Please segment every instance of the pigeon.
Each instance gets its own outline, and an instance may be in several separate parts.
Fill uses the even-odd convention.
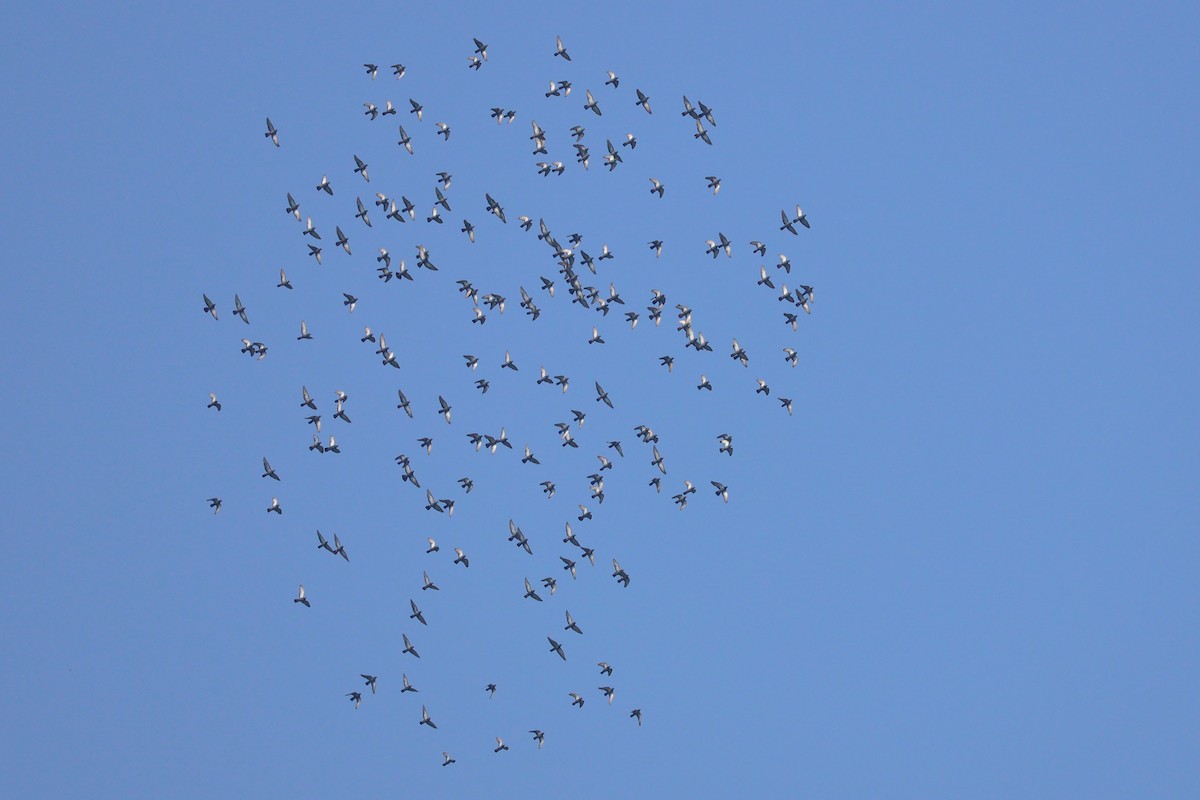
[[[439,587],[433,582],[427,572],[428,571],[423,571],[423,582],[422,591],[427,590],[431,590],[440,591]]]
[[[712,188],[714,197],[719,192],[721,184],[721,178],[714,176],[706,176],[705,180],[709,182],[706,188]]]
[[[763,393],[761,394],[770,395],[770,388],[764,380],[760,379],[756,379],[756,383],[758,384],[758,388],[755,391],[756,394]]]
[[[349,697],[354,704],[355,709],[358,709],[360,707],[362,696],[360,692],[356,691],[349,693],[345,696]]]
[[[602,116],[602,112],[597,102],[589,90],[585,90],[586,104],[585,102],[584,110],[590,110],[598,116]]]
[[[611,85],[614,89],[618,88],[620,79],[615,73],[611,71],[607,71],[608,78],[605,82],[605,85]]]
[[[582,631],[576,623],[569,611],[565,611],[565,616],[567,624],[564,628],[564,630],[571,630],[581,635]]]
[[[525,582],[525,593],[522,597],[542,602],[542,598],[537,593],[535,589],[526,577]]]
[[[264,457],[262,461],[264,472],[261,477],[265,478],[269,477],[277,481],[281,480],[280,479],[277,473],[270,464],[267,458]]]
[[[422,612],[412,599],[410,599],[410,604],[412,611],[409,618],[411,619],[415,619],[423,625],[427,625],[427,623]]]
[[[416,115],[418,121],[422,121],[423,106],[416,101],[410,98],[409,101],[411,107],[409,113]]]
[[[317,191],[322,191],[331,196],[333,195],[333,190],[326,174],[323,176],[320,182],[316,187]]]
[[[436,122],[435,125],[438,129],[437,134],[443,136],[444,140],[448,141],[451,132],[449,126],[443,122]]]
[[[456,763],[456,760],[450,756],[448,752],[443,751],[442,755],[444,759],[442,765],[442,766],[446,766],[450,764]]]
[[[485,686],[485,692],[489,692],[489,699],[493,698],[497,688],[494,683],[490,683]]]
[[[429,544],[429,547],[426,551],[427,555],[429,553],[438,552],[440,548],[434,539],[427,537],[427,540]]]
[[[547,637],[551,647],[551,652],[554,652],[558,654],[562,660],[566,661],[566,656],[561,644],[549,637]]]
[[[695,138],[700,139],[711,146],[712,142],[701,122],[697,119],[695,123],[697,132],[692,136]]]
[[[649,103],[650,98],[639,89],[635,89],[638,100],[635,104],[643,108],[648,114],[652,112]]]
[[[615,694],[615,688],[607,686],[598,687],[598,689],[603,692],[607,699],[609,705],[611,705]]]
[[[595,387],[597,395],[596,400],[598,402],[602,402],[610,408],[614,408],[613,404],[607,393],[597,381]],[[580,420],[580,424],[582,424],[582,420]]]
[[[454,551],[457,556],[453,562],[455,564],[462,563],[465,568],[469,568],[469,561],[462,549],[455,547]]]
[[[805,213],[804,213],[799,205],[796,205],[796,215],[791,222],[798,222],[807,228],[811,228],[810,224]],[[795,233],[794,229],[792,232]]]
[[[365,181],[369,182],[369,177],[367,171],[368,165],[364,162],[355,154],[353,157],[356,164],[354,171],[357,174],[361,174]]]
[[[437,729],[437,725],[432,720],[429,715],[425,706],[423,704],[422,709],[422,718],[419,724],[427,725],[431,728]],[[447,759],[452,763],[454,759]]]
[[[403,688],[401,689],[401,693],[412,692],[418,692],[419,690],[412,686],[409,680],[406,675],[402,673],[402,678]]]
[[[629,715],[632,718],[637,718],[638,726],[640,727],[642,723],[642,713],[641,709],[633,709]]]
[[[488,57],[487,52],[488,45],[481,42],[478,38],[474,38],[473,41],[475,45],[475,53],[479,55],[486,61]]]
[[[660,181],[654,178],[648,178],[654,187],[650,189],[650,194],[657,194],[661,199],[664,195],[665,187]],[[660,244],[660,250],[661,248],[661,242]]]
[[[282,508],[279,503],[278,499],[276,497],[272,497],[270,505],[267,510],[267,513],[274,512],[282,516]]]
[[[300,584],[297,597],[293,599],[293,603],[301,603],[307,607],[312,607],[307,597],[303,584]]]
[[[280,268],[280,282],[277,284],[277,288],[286,288],[290,290],[294,288],[293,286],[287,277],[284,269]]]
[[[222,410],[222,405],[219,401],[215,393],[210,392],[209,395],[210,401],[206,408],[215,408],[218,412]]]
[[[299,205],[290,193],[287,194],[288,206],[285,208],[285,212],[293,215],[297,221],[300,221],[300,216]]]
[[[628,573],[623,569],[620,566],[616,559],[613,559],[613,565],[614,571],[612,576],[618,579],[618,582],[623,584],[626,588],[629,586],[630,579]]]
[[[218,513],[221,509],[222,503],[222,499],[215,497],[211,498],[208,498],[207,501],[209,505],[213,510],[214,515]]]
[[[556,37],[556,48],[553,56],[560,56],[567,61],[571,61],[571,58],[564,47],[562,42],[561,37]]]
[[[277,148],[280,146],[277,130],[269,118],[266,118],[266,127],[267,129],[264,135],[265,137],[270,139]]]
[[[402,634],[403,641],[405,645],[401,653],[409,653],[418,658],[420,657],[406,634]]]
[[[538,749],[541,749],[544,742],[544,733],[540,730],[534,729],[527,732],[533,734],[533,738],[537,745]]]
[[[495,737],[497,743],[497,747],[493,749],[495,753],[500,753],[498,752],[509,750],[509,747],[503,743],[502,737]]]
[[[235,306],[232,312],[235,315],[241,318],[244,323],[249,324],[248,316],[239,296],[235,293]]]
[[[372,695],[376,693],[376,689],[377,677],[375,676],[364,674],[360,674],[360,677],[365,678],[365,685],[370,687]]]
[[[597,666],[599,666],[602,674],[610,676],[613,674],[613,669],[607,662],[601,661],[602,662],[597,662]]]
[[[569,695],[572,699],[572,705],[577,706],[581,708],[584,706],[584,698],[577,693],[573,692],[570,692]]]

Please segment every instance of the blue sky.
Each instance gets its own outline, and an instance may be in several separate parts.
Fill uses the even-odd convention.
[[[1196,151],[1197,11],[1188,4],[996,7],[745,4],[710,10],[675,2],[548,7],[290,4],[93,7],[45,4],[5,9],[6,279],[0,306],[12,345],[0,355],[9,425],[4,473],[9,554],[0,570],[0,681],[6,686],[0,793],[16,797],[376,796],[400,790],[459,796],[564,791],[580,796],[666,796],[963,797],[1194,797],[1200,789],[1197,604]],[[615,252],[595,284],[614,282],[641,323],[626,325],[533,290],[555,267],[544,246],[514,225],[522,212]],[[354,195],[405,194],[427,215],[438,170],[454,173],[445,225],[353,220]],[[782,252],[817,299],[794,333],[756,274]],[[374,279],[373,249],[384,245],[415,269],[414,245],[426,244],[440,269],[401,287]],[[311,389],[343,454],[310,454],[299,386]],[[600,557],[572,582],[556,566],[566,519]],[[408,453],[424,485],[459,502],[452,520],[423,510],[423,493],[400,482],[395,454]],[[510,301],[481,328],[453,283],[461,277]],[[587,477],[609,438],[624,443],[600,506],[587,500]],[[323,232],[324,265],[307,259],[299,225],[282,210],[289,191]],[[672,327],[674,303],[687,303],[716,353],[687,352]],[[715,108],[714,146],[698,143],[680,112],[682,94]],[[631,428],[654,427],[669,468],[662,496],[649,489],[649,454]],[[531,118],[543,126],[563,177],[538,177],[528,141]],[[395,101],[417,154],[396,147],[396,119],[367,121],[361,103]],[[386,333],[403,368],[386,369],[359,338],[363,324]],[[464,434],[504,427],[517,451],[476,454]],[[578,452],[560,449],[551,424],[585,409]],[[556,573],[560,591],[541,605],[522,599],[522,579]],[[796,237],[778,231],[778,210],[802,204],[814,225]],[[613,174],[599,164],[604,140],[640,139]],[[586,125],[592,169],[574,165],[566,129]],[[572,377],[568,394],[533,384],[541,364]],[[702,243],[722,230],[735,242],[734,258],[708,259]],[[315,528],[344,540],[351,563],[316,550]],[[380,690],[356,711],[343,695],[378,673]],[[644,318],[651,287],[669,296],[662,328]],[[489,62],[478,74],[466,68],[472,36],[489,43]],[[517,308],[519,285],[535,294],[544,316],[532,323]],[[531,537],[532,558],[505,541],[509,517]],[[271,345],[262,363],[237,353],[242,335]],[[614,665],[612,708],[599,692],[598,660]],[[332,420],[334,390],[348,391],[352,424]],[[688,478],[700,489],[682,512],[668,498]],[[508,226],[483,213],[485,191],[506,206]],[[547,81],[572,80],[570,98],[543,98]],[[615,556],[632,574],[622,590],[604,567]],[[727,358],[735,335],[752,356],[747,370]],[[351,234],[352,257],[333,250],[334,224]],[[518,111],[511,127],[487,118],[494,104]],[[229,314],[235,292],[249,308],[249,328]],[[394,409],[398,387],[414,401],[415,420]],[[371,164],[370,186],[351,173],[355,153]],[[582,111],[585,87],[602,102],[602,119]],[[261,135],[267,115],[282,132],[278,151]],[[612,393],[615,410],[593,402],[593,379]],[[434,413],[441,393],[455,406],[450,427]],[[734,457],[717,453],[717,433],[735,435]],[[425,628],[408,619],[410,596],[431,620]],[[201,313],[201,292],[218,302],[219,322]],[[424,123],[404,113],[410,96],[426,105]],[[311,610],[290,602],[300,581],[309,588]],[[634,107],[635,87],[651,95],[652,116]],[[711,495],[712,479],[730,484],[728,506]],[[475,245],[457,231],[464,215],[478,227]],[[471,569],[452,566],[452,546],[467,550]],[[548,651],[547,634],[565,644],[566,664]],[[313,190],[323,173],[335,184],[332,199]],[[576,523],[575,502],[587,502],[596,518]],[[717,198],[703,187],[709,173],[724,179]],[[352,316],[340,304],[342,291],[361,298]],[[466,498],[453,482],[466,474],[477,486]],[[266,455],[283,481],[259,478]],[[560,34],[574,60],[551,57]],[[440,728],[417,725],[424,702]],[[586,633],[562,631],[568,609]],[[400,654],[406,632],[423,657]],[[543,465],[518,463],[528,443]],[[297,288],[275,289],[281,266]],[[400,696],[402,672],[421,692]],[[419,590],[426,569],[442,591]],[[499,370],[508,349],[521,372]],[[608,344],[586,345],[594,323]],[[296,342],[301,318],[316,338]],[[360,64],[385,66],[373,83]],[[703,371],[716,391],[694,390]],[[277,495],[285,515],[263,513]]]

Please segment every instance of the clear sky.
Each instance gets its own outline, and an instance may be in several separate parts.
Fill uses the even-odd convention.
[[[1197,489],[1198,16],[1195,4],[735,4],[265,3],[137,4],[11,3],[4,11],[4,271],[5,557],[0,568],[0,796],[17,797],[539,796],[778,797],[1196,797],[1200,792]],[[606,317],[571,305],[545,245],[515,226],[520,213],[615,252],[592,284],[615,283],[627,304]],[[755,285],[761,263],[781,282],[815,286],[813,312],[792,332],[772,291]],[[313,454],[299,387],[310,388],[342,454]],[[565,520],[599,556],[572,581],[558,566]],[[409,454],[422,484],[458,502],[453,519],[424,510],[423,492],[401,482],[396,454]],[[480,327],[453,282],[462,277],[509,300]],[[283,211],[290,191],[323,234],[324,265],[307,258],[302,226]],[[660,496],[645,484],[655,474],[634,425],[654,427],[669,470]],[[376,191],[413,198],[419,221],[399,226],[370,205]],[[716,352],[683,350],[674,304],[686,303]],[[378,246],[407,261],[417,281],[385,284],[373,277]],[[565,175],[539,177],[528,136],[536,118]],[[715,109],[710,148],[681,114],[683,94]],[[476,454],[465,435],[504,427],[516,450]],[[444,225],[426,224],[438,170],[453,173]],[[386,368],[360,338],[364,324],[386,334],[402,369]],[[614,457],[603,506],[586,499],[599,453]],[[586,410],[575,451],[560,448],[552,424]],[[813,223],[796,237],[778,230],[779,210],[801,204]],[[612,174],[600,162],[605,139],[640,141]],[[522,579],[560,579],[544,604],[522,599]],[[575,165],[567,130],[585,125],[591,170]],[[316,528],[345,542],[350,564],[316,548]],[[733,241],[734,258],[709,259],[702,250],[720,230]],[[541,366],[572,378],[568,393],[533,383]],[[669,297],[661,328],[645,318],[652,287]],[[505,541],[510,517],[530,536],[532,557]],[[379,692],[351,705],[362,672],[379,675]],[[361,104],[389,100],[401,113],[370,122]],[[243,335],[271,347],[261,363],[237,352]],[[489,44],[489,63],[468,71],[473,36]],[[524,285],[543,312],[533,323],[516,304]],[[483,212],[485,191],[505,205],[507,226]],[[415,245],[427,245],[439,272],[416,270]],[[699,488],[682,511],[670,502],[687,478]],[[544,98],[549,80],[572,80],[570,98]],[[750,352],[745,370],[728,357],[733,336]],[[353,218],[356,195],[372,208],[372,229]],[[631,573],[627,590],[609,576],[613,556]],[[334,249],[334,225],[349,233],[353,256]],[[512,126],[488,119],[494,105],[518,112]],[[415,420],[395,409],[397,388],[414,401]],[[413,136],[415,156],[396,146],[398,122]],[[354,154],[370,163],[370,185],[352,173]],[[614,397],[612,411],[594,401],[594,379]],[[268,115],[281,132],[279,150],[262,136]],[[230,314],[236,292],[248,308],[249,327]],[[449,427],[436,413],[438,394],[455,406]],[[353,423],[332,419],[339,388]],[[217,301],[219,322],[201,312],[202,292]],[[538,290],[540,274],[558,279],[555,299]],[[652,116],[633,105],[637,88],[651,95]],[[710,479],[730,485],[728,506],[714,497]],[[422,123],[406,113],[410,96],[426,106]],[[723,432],[735,436],[733,457],[717,452]],[[474,245],[458,230],[464,216],[478,228]],[[582,110],[590,87],[605,116]],[[560,34],[573,61],[551,56]],[[260,478],[266,455],[282,480]],[[302,581],[313,607],[291,602]],[[430,624],[407,618],[415,598]],[[562,630],[568,609],[585,634]],[[417,725],[424,703],[439,728]],[[543,464],[519,463],[527,443]],[[422,658],[400,653],[407,633]],[[281,266],[296,288],[275,288]],[[499,369],[507,349],[521,371]],[[314,190],[327,173],[335,196]],[[420,590],[424,570],[441,591]]]

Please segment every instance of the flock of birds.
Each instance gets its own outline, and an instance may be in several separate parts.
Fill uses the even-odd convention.
[[[606,291],[584,283],[617,255],[603,242],[593,257],[583,247],[583,236],[573,232],[561,240],[545,220],[518,214],[518,227],[525,232],[536,231],[573,305],[598,313],[602,320],[619,307],[631,329],[636,329],[643,314],[629,309],[613,281]],[[372,213],[402,225],[418,221],[417,207],[408,197],[376,192],[372,207],[356,196],[354,219],[373,229]],[[494,291],[481,291],[469,280],[457,280],[457,292],[471,303],[470,324],[486,325],[489,313],[504,314],[508,298]],[[321,454],[342,452],[332,431],[324,438],[321,409],[306,385],[301,387],[297,399],[313,434],[308,450]],[[622,441],[613,438],[596,458],[600,464],[588,477],[589,502],[604,503],[606,473],[626,454]],[[300,233],[314,262],[321,265],[327,240],[291,192],[284,211],[302,225]],[[422,485],[409,455],[395,456],[402,482],[424,491],[426,511],[452,516],[456,498],[439,496]],[[781,279],[778,301],[786,303],[782,321],[794,331],[798,328],[800,310],[810,314],[814,288],[800,283],[791,289]],[[667,470],[658,435],[646,424],[632,429],[642,447],[647,447],[652,476],[647,484],[661,494]],[[596,565],[597,551],[581,542],[568,519],[562,543],[573,549],[558,557],[562,572],[576,578],[581,560]],[[696,325],[691,307],[677,303],[675,324],[686,348],[712,353],[713,347]],[[682,116],[694,123],[693,138],[711,146],[715,111],[703,102],[692,103],[684,96]],[[451,173],[436,172],[431,211],[422,217],[427,225],[444,225],[443,212],[450,214]],[[415,281],[414,271],[381,246],[375,259],[377,276],[383,283]],[[539,275],[542,302],[521,287],[519,306],[533,322],[542,315],[539,303],[556,299],[559,279]],[[383,367],[402,368],[385,335],[367,326],[359,343],[372,345]],[[639,144],[631,132],[618,147],[606,138],[602,161],[610,172],[623,165]],[[514,450],[504,426],[495,434],[469,432],[464,435],[476,451]],[[648,115],[653,114],[650,95],[635,88],[636,100],[622,94],[620,78],[610,70],[604,83],[614,102],[632,102]],[[580,448],[576,436],[588,412],[573,409],[571,418],[554,424],[562,448]],[[558,591],[559,579],[550,574],[535,583],[525,576],[523,598],[540,604]],[[576,165],[587,170],[591,154],[583,124],[569,129]],[[794,212],[780,211],[779,232],[799,236],[798,226],[811,227],[805,212],[797,205]],[[380,677],[363,672],[364,689],[345,693],[355,709],[379,690]],[[644,318],[659,327],[668,301],[665,293],[653,288]],[[731,257],[734,244],[722,231],[706,241],[703,255]],[[330,540],[317,529],[317,548],[350,562],[349,553],[337,533]],[[791,274],[791,260],[780,254],[775,275],[760,265],[758,285],[774,290],[777,273]],[[609,706],[614,702],[613,667],[606,661],[598,661],[599,675],[606,684],[596,687]],[[332,421],[350,425],[349,394],[339,389],[333,397]],[[571,378],[541,368],[535,383],[569,392]],[[532,543],[513,518],[508,520],[508,542],[532,556]],[[509,215],[493,195],[485,194],[481,213],[507,225]],[[477,72],[489,63],[488,45],[476,38],[467,66]],[[371,121],[400,114],[388,99],[382,106],[365,101],[363,114]],[[552,135],[532,120],[533,155],[549,155],[547,142]],[[597,408],[616,409],[616,399],[597,381],[589,379]],[[262,361],[269,353],[267,343],[243,337],[241,353]],[[439,273],[429,248],[417,244],[415,270]],[[585,87],[583,113],[603,118],[602,100]],[[355,153],[350,178],[370,185],[369,164]],[[565,98],[573,92],[571,80],[552,80],[545,98]],[[568,166],[557,160],[535,162],[539,175],[562,175]],[[334,225],[334,247],[352,256],[350,238],[340,224]],[[698,490],[689,480],[671,498],[680,510]],[[629,572],[613,557],[611,577],[625,589],[632,583]],[[748,368],[751,356],[735,337],[729,355],[736,363]],[[434,413],[450,426],[454,407],[440,394]],[[719,455],[734,455],[734,436],[723,432],[716,437]],[[411,419],[417,413],[403,390],[397,388],[397,409]],[[512,124],[517,111],[493,107],[490,112],[497,124]],[[322,197],[336,197],[334,184],[326,173],[314,187]],[[250,312],[235,293],[231,313],[247,326]],[[567,647],[548,634],[548,653],[568,661]],[[583,636],[583,629],[565,608],[563,632]],[[425,106],[409,98],[407,113],[419,124],[424,120]],[[400,123],[398,146],[413,155],[414,140]],[[281,147],[281,131],[267,118],[265,136],[276,147]],[[712,479],[713,494],[726,504],[730,499],[729,485]],[[402,656],[421,657],[408,633],[402,633]],[[264,456],[261,478],[281,482],[281,475]],[[704,188],[717,196],[723,183],[720,176],[704,176]],[[556,38],[552,58],[573,62],[561,38]],[[202,311],[218,321],[221,310],[205,293]],[[499,371],[520,372],[516,359],[506,350]],[[427,626],[425,614],[413,598],[409,620]],[[662,199],[667,189],[662,180],[650,176],[650,193]],[[464,217],[460,231],[474,245],[477,226]],[[453,566],[471,567],[464,549],[454,546]],[[588,347],[606,344],[598,323],[592,326]],[[358,307],[359,297],[343,292],[342,306],[351,314]],[[293,603],[311,608],[312,600],[301,583]],[[537,454],[526,444],[519,463],[540,465]],[[400,694],[419,692],[405,672],[400,675]],[[424,704],[417,724],[433,729],[438,727]],[[426,569],[420,593],[441,591]],[[306,320],[299,320],[298,343],[314,338]],[[793,368],[799,363],[796,348],[783,347],[784,361]],[[474,354],[463,354],[465,368],[477,372],[482,361]],[[536,726],[528,731],[539,750],[544,745],[546,733]],[[539,484],[547,499],[556,496],[557,483],[546,479]],[[449,142],[452,129],[445,122],[435,122],[436,135]],[[470,477],[457,480],[463,499],[476,485]],[[433,451],[434,437],[422,436],[416,442],[427,454]],[[481,376],[473,384],[482,395],[490,391],[490,379]],[[766,256],[766,244],[756,239],[749,243],[755,256]],[[287,290],[295,288],[283,268],[276,288]],[[576,523],[593,519],[588,506],[580,503]],[[714,390],[707,373],[700,374],[697,391]],[[673,372],[675,355],[658,356],[659,365]],[[407,66],[395,63],[390,70],[397,81],[406,76]],[[276,496],[265,511],[282,516],[284,508]],[[569,692],[571,706],[583,708],[584,694]],[[223,402],[211,392],[207,408],[220,412]],[[771,387],[759,377],[755,394],[771,395]],[[776,395],[781,408],[793,414],[792,399]],[[440,553],[438,541],[428,536],[426,554]],[[369,80],[376,80],[380,67],[364,63]],[[222,510],[222,498],[207,499],[214,515]],[[662,240],[648,242],[656,257],[662,256]],[[642,725],[642,709],[632,707],[628,716]],[[502,737],[496,736],[495,754],[509,750]],[[456,762],[449,752],[443,752],[443,767]],[[484,689],[491,697],[498,687],[491,682]]]

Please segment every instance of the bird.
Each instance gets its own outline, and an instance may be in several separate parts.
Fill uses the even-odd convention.
[[[442,751],[443,759],[442,767],[446,766],[450,764],[456,763],[456,759],[452,758],[448,752]]]
[[[541,730],[534,729],[527,731],[533,735],[533,739],[537,744],[538,749],[541,749],[544,742],[544,734]]]
[[[811,228],[810,224],[805,213],[804,213],[799,205],[795,205],[796,215],[792,221],[794,222],[798,222],[807,228]]]
[[[792,400],[789,398],[784,398],[780,397],[779,400],[783,408],[785,408],[790,416],[792,415],[793,411],[792,404]]]
[[[628,573],[621,567],[616,559],[613,559],[613,565],[614,571],[612,576],[618,579],[618,582],[623,584],[625,587],[629,587],[630,579]]]
[[[212,497],[207,499],[208,504],[213,510],[214,515],[218,513],[221,510],[222,502],[221,498],[216,497]]]
[[[378,71],[378,66],[374,64],[367,63],[363,65],[371,79],[373,80],[376,78]]]
[[[576,623],[569,611],[565,611],[565,616],[567,624],[564,628],[564,630],[571,630],[579,634],[583,633],[582,631]]]
[[[297,597],[293,599],[293,603],[301,603],[307,607],[312,607],[307,597],[303,584],[300,584]]]
[[[360,674],[361,677],[365,679],[365,685],[370,687],[372,695],[376,693],[377,683],[377,678],[378,677],[366,674]]]
[[[293,286],[287,277],[284,269],[280,268],[280,282],[277,284],[277,288],[286,288],[290,290],[294,288]]]
[[[597,687],[598,689],[603,692],[607,699],[609,705],[611,705],[615,694],[615,688],[608,686]]]
[[[322,191],[331,196],[333,195],[332,187],[328,179],[327,175],[323,175],[321,181],[316,187],[317,191]]]
[[[218,412],[222,410],[222,405],[218,399],[215,393],[210,392],[209,395],[210,401],[206,408],[215,408]]]
[[[567,658],[561,644],[549,637],[547,638],[551,646],[551,652],[554,652],[558,654],[562,660],[566,661]]]
[[[650,98],[639,89],[635,89],[638,100],[635,104],[643,108],[648,114],[652,113],[649,103]]]
[[[756,394],[761,393],[766,395],[770,395],[770,389],[768,385],[764,380],[760,379],[756,379],[756,383],[758,384],[758,388],[755,391]]]
[[[412,692],[419,692],[419,690],[413,687],[406,675],[407,674],[402,673],[402,678],[403,688],[401,689],[401,693]]]
[[[712,188],[714,197],[719,192],[721,184],[721,178],[714,176],[706,176],[705,180],[709,182],[706,188]]]
[[[423,106],[414,99],[410,98],[409,101],[411,107],[409,113],[416,115],[418,121],[422,121],[423,110]]]
[[[550,498],[554,495],[556,488],[554,483],[550,481],[544,481],[540,484],[543,488],[543,493],[547,494],[548,498]]]
[[[362,696],[360,692],[355,691],[347,694],[346,696],[349,697],[354,704],[355,709],[358,709],[360,707]]]
[[[638,725],[640,727],[642,723],[642,712],[640,708],[635,708],[630,712],[629,717],[637,719]]]
[[[509,750],[509,747],[503,743],[502,737],[495,737],[497,743],[497,747],[493,749],[495,753],[500,753],[498,752]]]
[[[356,166],[353,173],[361,174],[365,181],[369,182],[369,178],[367,170],[369,166],[356,155],[353,156]],[[390,106],[390,101],[388,105]]]
[[[607,71],[608,78],[605,82],[605,85],[611,85],[614,89],[618,88],[620,79],[615,73],[611,71]]]
[[[415,657],[420,658],[418,653],[413,646],[406,634],[402,634],[402,638],[405,645],[401,653],[409,653]]]
[[[427,537],[427,540],[429,544],[429,547],[426,551],[427,554],[439,551],[440,548],[434,539]]]
[[[232,313],[242,319],[244,323],[249,324],[248,315],[240,299],[239,295],[235,294],[235,306]]]
[[[712,145],[712,142],[701,122],[697,119],[695,123],[697,133],[693,134],[694,138],[700,139],[707,144]]]
[[[436,729],[437,725],[433,721],[429,715],[425,706],[423,704],[422,709],[422,718],[419,723],[430,727]],[[448,760],[452,762],[453,758]]]
[[[635,135],[631,133],[626,133],[626,141],[621,144],[621,146],[625,146],[630,148],[631,150],[636,149],[637,143],[637,139]]]
[[[538,594],[528,579],[527,577],[525,580],[525,591],[524,598],[531,599],[542,603],[542,599]]]
[[[265,138],[269,138],[277,148],[280,146],[277,130],[268,116],[266,119],[266,127]]]
[[[572,700],[572,705],[582,708],[585,702],[584,698],[577,693],[573,692],[568,693]]]
[[[405,148],[410,155],[414,154],[410,136],[407,133],[402,125],[399,125],[399,132],[400,138],[397,143],[397,144]]]
[[[615,407],[612,402],[607,393],[597,381],[595,387],[597,394],[596,401],[605,403],[610,409]],[[582,424],[582,420],[580,420],[580,424]]]
[[[267,508],[267,513],[274,512],[282,516],[282,508],[277,498],[272,496],[271,501],[271,505]]]
[[[796,350],[790,347],[786,347],[782,349],[785,354],[785,362],[794,368],[798,362],[798,355]]]
[[[462,549],[455,547],[454,550],[457,556],[452,563],[457,564],[462,563],[465,568],[469,568],[469,561]]]
[[[410,605],[412,609],[412,613],[409,618],[411,619],[415,619],[423,625],[427,625],[428,624],[425,619],[422,612],[412,599],[410,599]]]
[[[439,587],[432,581],[427,571],[423,571],[423,582],[422,591],[429,590],[440,591]]]
[[[472,38],[475,45],[475,53],[481,56],[486,62],[487,58],[487,51],[488,45],[483,43],[477,38]]]
[[[436,122],[435,125],[438,129],[437,134],[443,136],[445,141],[448,141],[451,131],[449,126],[443,122]]]
[[[306,321],[302,320],[301,325],[301,334],[297,338],[297,340],[312,340],[313,337],[307,328]]]
[[[656,194],[661,198],[664,196],[665,188],[663,184],[657,179],[653,178],[648,178],[653,185],[649,192],[652,194]]]
[[[709,481],[716,489],[715,494],[720,497],[726,503],[728,503],[728,490],[727,486],[716,481]]]
[[[264,471],[261,477],[265,478],[269,477],[277,481],[281,481],[277,473],[271,465],[265,456],[262,461]]]
[[[584,106],[584,110],[590,110],[598,116],[602,116],[602,112],[597,102],[590,91],[591,90],[585,90],[585,94],[586,102]]]
[[[600,668],[601,674],[611,676],[613,673],[613,669],[607,662],[602,661],[596,663]]]
[[[442,415],[446,422],[450,425],[451,419],[451,407],[443,397],[439,395],[438,397],[439,405],[438,413]]]
[[[700,384],[696,387],[698,390],[702,389],[706,389],[710,391],[713,389],[712,385],[705,374],[701,374]]]
[[[488,683],[485,687],[484,691],[489,694],[489,699],[493,698],[497,689],[496,684],[492,683]]]

